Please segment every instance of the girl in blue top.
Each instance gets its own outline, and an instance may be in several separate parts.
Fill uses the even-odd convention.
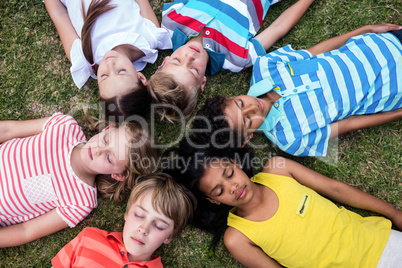
[[[256,129],[263,131],[270,141],[288,154],[299,156],[325,156],[329,139],[349,131],[382,124],[402,118],[402,45],[399,38],[402,34],[401,26],[389,24],[383,25],[368,25],[343,35],[328,40],[306,50],[295,51],[289,45],[257,59],[253,71],[253,76],[248,96],[238,96],[227,98],[220,96],[208,101],[199,112],[198,116],[206,116],[214,125],[212,132],[230,126],[240,137],[242,145],[246,144]],[[194,128],[202,130],[205,119],[195,121]],[[220,131],[222,136],[226,135],[226,139],[230,139],[229,135]],[[399,30],[392,32],[386,31]]]

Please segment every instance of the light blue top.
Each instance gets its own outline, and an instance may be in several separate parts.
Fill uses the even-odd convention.
[[[282,150],[292,155],[301,156],[326,156],[328,140],[330,133],[330,123],[355,115],[369,114],[397,109],[402,107],[402,46],[399,40],[393,35],[389,33],[383,34],[367,34],[353,37],[340,49],[314,56],[306,50],[295,51],[288,45],[257,59],[253,71],[251,85],[248,95],[257,97],[273,90],[281,96],[273,105],[263,124],[260,128],[268,138],[272,142]]]

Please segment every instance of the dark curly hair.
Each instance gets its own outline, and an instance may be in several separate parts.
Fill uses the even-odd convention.
[[[226,107],[226,105],[228,98],[222,95],[218,95],[207,99],[204,104],[193,119],[192,126],[192,134],[194,134],[194,142],[202,147],[208,147],[212,146],[216,148],[225,149],[231,148],[235,149],[241,147],[243,142],[243,136],[239,133],[230,128],[226,117],[223,112]]]
[[[164,172],[171,175],[178,183],[182,184],[193,193],[197,200],[197,207],[191,224],[199,229],[204,230],[212,234],[213,238],[211,242],[211,247],[214,250],[227,227],[227,219],[229,211],[232,207],[224,204],[214,204],[207,200],[205,194],[199,190],[199,185],[200,181],[204,175],[207,167],[215,160],[220,159],[225,159],[231,162],[230,158],[242,163],[242,170],[251,178],[253,175],[252,165],[247,164],[254,156],[254,152],[250,149],[240,148],[236,150],[217,149],[212,146],[211,147],[202,149],[194,147],[188,138],[182,140],[178,148],[171,148],[165,151],[163,158],[170,160],[169,164],[165,166]],[[183,159],[186,160],[187,165],[181,165]]]

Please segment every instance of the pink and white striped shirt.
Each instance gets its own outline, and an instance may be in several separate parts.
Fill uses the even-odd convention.
[[[75,226],[89,214],[97,205],[96,188],[85,183],[76,176],[71,167],[70,160],[72,149],[77,145],[86,141],[83,131],[76,121],[70,116],[56,113],[44,124],[42,133],[29,137],[12,139],[0,145],[0,227],[11,225],[27,221],[55,209],[60,217],[71,227]]]

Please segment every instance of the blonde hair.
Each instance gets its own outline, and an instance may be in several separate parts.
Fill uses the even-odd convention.
[[[127,202],[126,213],[128,213],[133,203],[137,201],[142,195],[148,191],[153,190],[153,194],[152,198],[153,202],[153,208],[157,211],[159,211],[169,218],[173,220],[174,224],[174,228],[172,238],[173,240],[182,231],[189,221],[191,221],[196,205],[196,200],[193,194],[182,185],[175,182],[173,178],[169,175],[164,173],[158,173],[138,178],[136,186],[133,189]]]
[[[176,81],[173,75],[160,71],[158,71],[149,79],[147,88],[153,104],[161,104],[162,107],[157,107],[156,110],[163,120],[165,117],[169,122],[176,121],[181,121],[183,114],[186,119],[195,110],[198,99],[201,92],[201,85],[194,87],[187,88],[182,84]]]
[[[130,144],[128,147],[128,154],[129,160],[124,173],[123,174],[125,177],[123,181],[119,181],[113,178],[109,175],[102,174],[97,176],[96,180],[98,191],[101,197],[113,199],[116,202],[122,202],[125,194],[129,192],[134,187],[136,179],[140,176],[150,174],[156,170],[157,162],[160,155],[159,149],[152,147],[156,144],[149,134],[148,129],[144,129],[140,123],[134,122],[123,122],[119,127],[123,127],[132,137]]]

